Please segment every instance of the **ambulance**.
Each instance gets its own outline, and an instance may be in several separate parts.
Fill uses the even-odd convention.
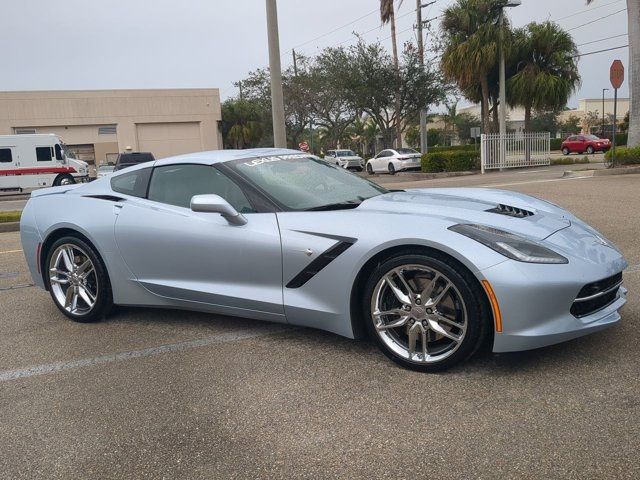
[[[0,192],[22,192],[44,187],[66,185],[89,180],[87,163],[73,158],[73,153],[69,151],[59,137],[53,134],[21,134],[0,136]]]

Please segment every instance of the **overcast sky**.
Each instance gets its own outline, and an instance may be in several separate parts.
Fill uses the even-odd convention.
[[[265,0],[112,0],[99,2],[83,0],[21,0],[3,2],[0,6],[2,25],[0,29],[0,90],[219,87],[224,98],[237,93],[232,83],[244,77],[248,71],[268,64],[265,7]],[[291,61],[291,47],[310,55],[327,46],[354,43],[353,31],[363,32],[366,41],[381,39],[388,45],[389,27],[381,27],[377,10],[379,0],[278,0],[281,49],[284,69]],[[585,26],[579,26],[626,8],[625,0],[598,0],[588,8],[585,0],[524,0],[522,5],[509,11],[513,24],[520,26],[532,21],[555,20],[565,28],[580,27],[571,31],[578,45],[627,32],[626,10]],[[579,62],[583,86],[569,104],[576,107],[578,98],[601,97],[603,88],[609,87],[608,70],[613,59],[620,58],[628,66],[628,48],[584,57]],[[413,29],[415,0],[405,0],[397,13],[400,43],[415,37]],[[579,50],[584,53],[627,44],[627,37],[621,37],[580,46]],[[454,0],[439,0],[425,10],[425,18],[435,17]],[[628,82],[619,92],[621,96],[628,96]]]

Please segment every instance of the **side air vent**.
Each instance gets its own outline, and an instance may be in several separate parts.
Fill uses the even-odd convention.
[[[494,213],[519,218],[523,218],[533,216],[535,213],[524,209],[503,204],[499,204],[497,207],[487,210],[487,212]]]
[[[84,197],[97,199],[109,201],[114,202],[119,202],[124,200],[124,198],[116,196],[110,195],[84,195]]]

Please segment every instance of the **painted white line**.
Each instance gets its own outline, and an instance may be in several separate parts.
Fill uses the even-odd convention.
[[[521,182],[517,182],[497,184],[489,184],[479,185],[476,187],[485,188],[508,186],[512,186],[531,184],[542,183],[563,181],[578,180],[590,179],[596,177],[570,177],[566,178],[562,178],[539,180],[534,180]]]
[[[136,350],[114,353],[88,358],[50,363],[12,370],[0,371],[0,382],[8,381],[35,376],[49,374],[67,370],[105,364],[120,361],[153,356],[173,352],[177,352],[210,345],[234,342],[294,330],[290,327],[277,324],[271,324],[266,326],[239,330],[198,339]]]
[[[17,253],[21,253],[24,251],[21,249],[17,250],[12,250],[4,251],[0,251],[0,254],[6,254]]]
[[[548,171],[552,170],[550,169],[542,169],[540,170],[530,170],[526,171],[516,172],[514,173],[521,174],[525,174],[536,173]]]

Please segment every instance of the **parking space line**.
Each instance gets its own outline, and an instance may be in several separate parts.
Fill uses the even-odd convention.
[[[0,254],[20,253],[21,253],[24,251],[21,249],[17,250],[14,250],[0,251]]]
[[[551,179],[533,180],[520,182],[516,182],[497,184],[489,184],[479,185],[477,186],[483,188],[486,187],[492,187],[513,186],[530,184],[539,183],[556,182],[561,181],[580,180],[594,178],[596,177],[569,177],[567,178],[559,178]]]
[[[94,357],[39,365],[14,370],[0,371],[0,382],[8,381],[36,376],[49,374],[67,370],[111,363],[119,361],[160,355],[166,353],[183,351],[195,348],[216,344],[228,343],[270,335],[294,330],[289,326],[277,324],[269,324],[265,326],[242,329],[198,339],[136,350],[107,354]]]

